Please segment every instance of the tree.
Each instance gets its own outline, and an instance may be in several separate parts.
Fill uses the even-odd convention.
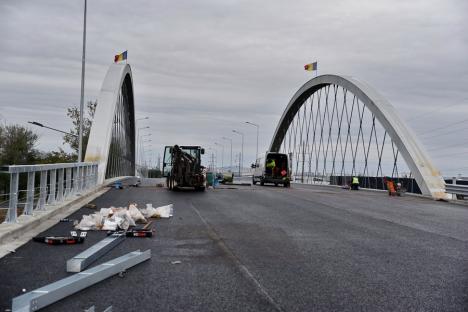
[[[67,109],[67,116],[72,119],[73,127],[69,132],[75,135],[69,135],[67,134],[63,136],[64,144],[68,144],[73,151],[78,155],[79,143],[79,139],[78,137],[79,133],[80,115],[80,111],[78,107],[75,106]],[[96,108],[97,104],[97,100],[93,101],[88,101],[86,107],[85,111],[85,115],[83,119],[83,152],[82,159],[84,159],[85,154],[90,131]]]
[[[26,128],[20,125],[0,125],[0,164],[5,165],[13,165],[30,164],[34,162],[39,152],[35,148],[38,139],[38,135]]]
[[[63,149],[59,148],[59,151],[54,151],[43,153],[41,153],[39,162],[42,163],[46,164],[51,163],[66,163],[75,162],[76,160],[76,154],[70,153],[66,153]]]

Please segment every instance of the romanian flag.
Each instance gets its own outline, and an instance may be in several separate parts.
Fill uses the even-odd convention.
[[[304,69],[308,71],[312,71],[317,70],[317,62],[315,62],[313,63],[304,65]]]
[[[116,63],[120,61],[126,60],[127,58],[127,51],[124,51],[124,52],[118,55],[115,55],[114,60],[115,64]]]

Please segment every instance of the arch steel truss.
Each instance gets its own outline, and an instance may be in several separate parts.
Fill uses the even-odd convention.
[[[421,193],[437,198],[446,198],[444,181],[413,133],[404,123],[392,105],[372,87],[351,77],[334,75],[322,75],[308,81],[297,91],[287,106],[276,129],[269,150],[275,152],[284,152],[290,154],[294,178],[305,183],[323,183],[340,184],[349,183],[351,176],[360,176],[360,185],[370,188],[384,188],[384,177],[400,179],[405,183],[416,180],[417,185],[403,185],[408,189],[415,190],[419,189]]]
[[[135,127],[134,104],[133,83],[130,65],[126,64],[112,64],[109,68],[103,83],[100,93],[86,151],[85,161],[94,162],[99,162],[98,173],[98,183],[103,183],[104,179],[122,176],[133,176],[135,172]]]

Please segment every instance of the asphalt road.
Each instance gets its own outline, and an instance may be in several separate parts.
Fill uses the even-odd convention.
[[[354,192],[327,187],[303,187],[295,185],[290,189],[279,187],[241,186],[223,187],[203,193],[184,191],[174,193],[162,188],[146,187],[110,191],[94,202],[100,207],[119,206],[134,202],[143,205],[150,202],[155,206],[174,203],[174,218],[155,221],[155,237],[127,239],[99,261],[100,263],[137,249],[152,249],[152,259],[129,269],[125,277],[112,277],[48,307],[44,311],[81,311],[95,304],[98,312],[112,304],[115,311],[468,311],[468,208],[414,197],[390,198],[385,193],[360,191]],[[64,265],[67,260],[104,237],[104,233],[92,231],[84,245],[66,246],[51,246],[30,242],[12,254],[0,259],[0,312],[10,308],[12,298],[20,294],[23,288],[29,291],[67,276]],[[59,223],[46,234],[64,234],[71,228],[70,223]],[[71,217],[77,217],[94,211],[84,208]]]

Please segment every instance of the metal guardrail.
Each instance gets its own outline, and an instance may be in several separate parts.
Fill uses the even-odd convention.
[[[46,205],[52,205],[60,203],[81,192],[96,186],[98,174],[98,163],[60,163],[58,164],[20,165],[7,166],[6,172],[10,174],[10,182],[9,205],[5,220],[5,223],[15,223],[17,219],[17,210],[19,195],[19,182],[20,174],[27,174],[27,181],[26,200],[23,212],[24,215],[32,215],[33,210],[46,210]],[[35,196],[35,175],[40,171],[40,178],[39,195]],[[36,204],[36,208],[34,208],[34,198],[38,197]]]
[[[468,196],[468,185],[447,184],[446,184],[446,193],[459,195],[464,196]]]

